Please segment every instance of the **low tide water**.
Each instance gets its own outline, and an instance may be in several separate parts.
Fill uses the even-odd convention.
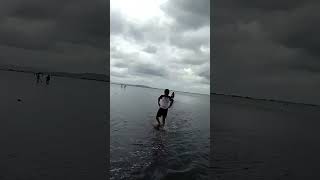
[[[173,105],[169,110],[164,130],[155,130],[151,124],[156,122],[155,117],[158,109],[157,100],[160,95],[163,94],[163,90],[130,86],[122,89],[120,85],[110,84],[110,129],[111,127],[110,151],[111,155],[110,160],[111,170],[110,168],[111,179],[167,179],[209,179],[208,175],[210,144],[210,96],[197,94],[175,92],[175,100]]]

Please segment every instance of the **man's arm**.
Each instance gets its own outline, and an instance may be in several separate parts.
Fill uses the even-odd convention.
[[[170,102],[169,109],[171,107],[173,103],[173,99],[171,98],[170,97]]]
[[[160,99],[162,98],[162,94],[160,97],[159,95],[158,102],[158,106],[160,106]]]

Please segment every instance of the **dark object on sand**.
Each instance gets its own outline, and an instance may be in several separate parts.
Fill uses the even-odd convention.
[[[19,97],[17,100],[18,102],[22,102],[22,101]]]

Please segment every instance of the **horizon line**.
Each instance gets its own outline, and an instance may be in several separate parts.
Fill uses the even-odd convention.
[[[310,106],[319,107],[320,105],[320,104],[306,103],[302,102],[298,102],[286,100],[277,99],[269,98],[262,98],[250,96],[241,95],[233,94],[229,94],[214,92],[209,92],[209,94],[193,92],[184,91],[172,89],[172,91],[194,94],[205,95],[216,95],[234,97],[247,99],[264,101],[268,101],[280,103],[293,104],[297,104]],[[63,76],[64,75],[55,74],[53,73],[57,73],[74,74],[72,75],[81,74],[93,74],[102,75],[106,77],[108,77],[109,76],[105,74],[93,73],[86,72],[82,73],[77,73],[53,71],[42,71],[48,73],[49,73],[53,76],[82,79],[106,82],[108,82],[111,84],[125,84],[131,86],[142,87],[140,86],[147,88],[158,89],[160,90],[164,88],[161,88],[153,87],[145,85],[137,84],[132,84],[116,82],[113,82],[109,79],[104,80],[91,78],[83,77]],[[26,70],[21,70],[9,68],[10,69],[4,69],[0,64],[0,71],[16,72],[25,73],[35,73],[34,71]],[[18,67],[20,66],[15,66]]]
[[[305,105],[309,106],[320,107],[320,104],[316,104],[308,103],[298,102],[286,100],[275,99],[271,98],[262,98],[250,96],[239,95],[233,94],[228,94],[213,92],[211,92],[209,93],[215,95],[226,96],[240,98],[255,100],[266,101],[281,103],[290,104],[294,104]]]
[[[144,86],[145,88],[149,88],[163,90],[166,88],[161,88],[153,87],[145,85],[137,84],[130,84],[126,83],[114,82],[110,81],[111,84],[122,84],[134,86]],[[178,90],[172,89],[170,91],[180,92],[185,93],[197,94],[202,95],[209,95],[210,97],[210,92],[207,94],[203,93],[191,92]]]

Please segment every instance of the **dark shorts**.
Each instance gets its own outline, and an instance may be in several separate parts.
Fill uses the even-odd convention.
[[[160,116],[164,117],[162,118],[165,119],[167,115],[168,109],[159,108],[159,109],[157,113],[156,117],[160,117]]]

